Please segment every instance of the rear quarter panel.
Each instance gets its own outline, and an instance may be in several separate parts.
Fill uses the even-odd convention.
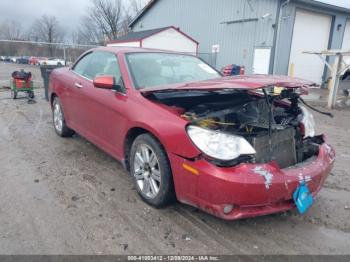
[[[70,72],[69,68],[59,68],[53,70],[50,75],[49,82],[49,88],[48,90],[50,102],[51,106],[52,106],[53,99],[54,95],[58,96],[60,99],[67,124],[69,124],[70,120],[70,116],[67,109],[65,108],[67,107],[66,98],[67,96],[71,95],[71,90],[69,87],[69,81],[72,79],[69,79],[73,76],[70,76],[71,72]]]

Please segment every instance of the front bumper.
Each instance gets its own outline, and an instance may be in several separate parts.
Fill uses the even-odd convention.
[[[237,166],[228,168],[216,166],[203,159],[195,161],[190,161],[173,154],[169,156],[173,171],[176,194],[179,201],[199,208],[209,213],[227,220],[232,220],[270,214],[285,211],[296,207],[291,197],[301,181],[305,181],[314,196],[318,193],[333,166],[335,155],[334,149],[326,143],[320,144],[319,155],[289,168],[281,169],[273,162],[265,164],[251,164],[243,163]],[[234,205],[231,212],[224,212],[224,206]]]

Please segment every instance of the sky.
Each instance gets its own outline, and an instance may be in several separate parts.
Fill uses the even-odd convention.
[[[81,17],[85,15],[87,8],[91,5],[89,0],[0,0],[0,23],[7,20],[10,21],[15,19],[21,22],[23,28],[29,28],[35,20],[45,14],[48,15],[55,15],[62,27],[69,31],[68,34],[74,31],[79,25]],[[124,0],[127,5],[129,0]],[[145,2],[148,0],[142,0]]]
[[[57,17],[62,27],[67,29],[69,34],[78,27],[81,17],[84,16],[86,10],[90,4],[90,0],[0,0],[0,22],[7,20],[17,19],[21,21],[23,28],[29,28],[35,19],[45,14],[48,15],[53,15]],[[342,6],[350,9],[350,0],[317,0],[329,4]],[[124,0],[126,4],[130,0]],[[142,1],[147,2],[147,0]]]
[[[316,1],[327,3],[329,4],[343,7],[348,8],[350,9],[350,1],[348,0],[318,0]]]
[[[90,0],[0,0],[0,21],[18,19],[21,23],[23,27],[30,27],[34,20],[45,14],[48,15],[52,15],[56,16],[60,23],[62,27],[67,28],[71,28],[75,26],[79,25],[80,18],[84,15],[86,9],[90,4]]]

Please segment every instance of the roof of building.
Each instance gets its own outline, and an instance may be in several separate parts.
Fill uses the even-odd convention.
[[[323,7],[324,8],[328,8],[348,13],[350,12],[350,9],[345,7],[346,6],[341,6],[336,4],[331,1],[319,0],[321,1],[315,0],[294,0],[295,2],[299,2],[307,4],[311,4],[315,6]],[[160,0],[150,0],[147,4],[136,16],[129,24],[129,27],[131,27],[151,8],[152,8],[155,3],[159,1]]]
[[[123,36],[119,37],[114,40],[118,41],[135,41],[140,40],[155,34],[165,30],[169,28],[171,28],[171,26],[169,26],[167,27],[158,28],[147,30],[134,32],[130,32],[127,34]]]
[[[168,27],[164,27],[147,30],[134,32],[130,32],[127,34],[123,36],[117,38],[109,42],[110,43],[130,42],[139,41],[146,38],[158,33],[164,31],[168,29],[173,29],[177,31],[181,34],[185,36],[197,44],[199,43],[194,39],[180,30],[180,29],[173,26],[166,26]]]
[[[312,5],[313,6],[315,6],[327,9],[332,9],[336,11],[341,12],[350,13],[350,9],[346,7],[349,5],[340,5],[340,2],[335,2],[331,0],[294,0],[295,2],[299,2]]]
[[[132,27],[146,12],[158,1],[156,0],[150,0],[146,5],[136,16],[129,24],[129,27]]]

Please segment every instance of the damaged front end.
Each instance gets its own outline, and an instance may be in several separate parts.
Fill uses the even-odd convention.
[[[156,90],[148,93],[147,98],[176,114],[186,121],[186,132],[192,145],[198,149],[199,155],[193,158],[174,154],[169,155],[172,165],[177,197],[180,202],[192,205],[224,219],[236,219],[280,212],[295,208],[298,199],[296,192],[308,193],[311,199],[320,189],[333,166],[335,153],[323,135],[316,135],[314,118],[307,108],[317,110],[306,104],[300,96],[305,85],[293,82],[293,88],[288,80],[283,83],[276,77],[253,83],[254,78],[228,80],[235,88],[225,88],[225,81],[215,84],[209,83],[203,88],[193,88],[189,84],[178,89]],[[273,92],[275,86],[284,87],[279,93]],[[303,212],[309,208],[302,205]],[[243,88],[243,82],[250,88]]]
[[[321,136],[315,137],[314,123],[312,115],[304,106],[300,104],[299,95],[294,89],[285,89],[279,94],[268,92],[268,88],[253,91],[241,90],[190,91],[174,93],[170,92],[154,94],[153,99],[172,107],[182,108],[183,112],[180,116],[188,121],[187,133],[195,146],[202,152],[204,157],[209,161],[220,167],[231,167],[241,163],[263,163],[276,162],[280,168],[286,168],[302,162],[318,154],[318,147],[324,142]]]

